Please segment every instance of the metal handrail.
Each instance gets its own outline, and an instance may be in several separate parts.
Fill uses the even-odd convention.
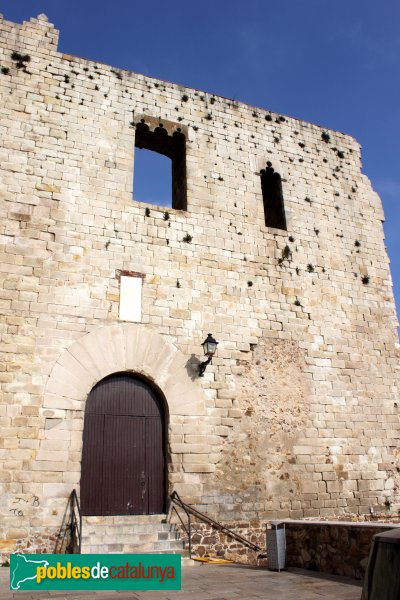
[[[75,489],[73,489],[68,499],[66,507],[56,541],[54,552],[55,554],[66,553],[81,553],[82,531],[82,515],[77,494]],[[66,543],[67,533],[69,533],[69,538]]]
[[[64,513],[63,517],[56,539],[54,551],[55,554],[59,554],[63,552],[67,530],[69,530],[69,524],[66,524],[68,511],[70,513],[70,499],[68,498],[67,504]]]
[[[71,511],[71,516],[69,525],[71,534],[71,539],[74,543],[75,538],[75,534],[77,534],[78,546],[78,551],[77,553],[81,554],[82,536],[82,515],[77,494],[75,489],[73,489],[69,498]],[[76,508],[78,515],[76,515],[75,508]],[[74,548],[75,550],[75,543]]]
[[[191,518],[190,513],[186,511],[187,510],[183,507],[182,507],[186,514],[188,518],[188,527],[186,527],[186,526],[175,506],[172,506],[172,510],[174,510],[181,523],[181,524],[187,535],[188,536],[189,554],[190,560],[192,557],[192,539]]]
[[[184,526],[181,518],[175,507],[173,507],[179,518],[189,538],[189,552],[191,558],[191,520],[190,516],[191,514],[200,520],[205,522],[226,535],[234,539],[240,543],[255,551],[261,551],[260,547],[230,529],[219,523],[210,517],[199,511],[190,505],[182,501],[179,495],[175,490],[170,496],[171,502],[183,509],[188,518],[188,529]]]

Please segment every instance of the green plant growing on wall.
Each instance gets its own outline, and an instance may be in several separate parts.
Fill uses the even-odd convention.
[[[186,234],[183,239],[182,241],[186,243],[190,243],[192,240],[193,239],[191,235],[190,234]]]

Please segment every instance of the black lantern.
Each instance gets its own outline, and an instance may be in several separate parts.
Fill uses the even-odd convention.
[[[199,377],[203,376],[207,366],[211,363],[213,357],[216,351],[218,343],[213,337],[210,332],[207,337],[202,344],[202,346],[204,351],[204,355],[208,357],[207,360],[199,364]]]

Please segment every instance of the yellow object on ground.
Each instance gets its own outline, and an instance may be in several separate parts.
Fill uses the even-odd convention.
[[[209,557],[193,557],[192,560],[204,563],[221,564],[228,563],[232,563],[235,561],[224,559],[220,559]]]

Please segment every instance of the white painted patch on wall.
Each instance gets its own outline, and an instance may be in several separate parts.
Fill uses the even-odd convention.
[[[137,322],[141,322],[142,313],[141,306],[142,282],[142,277],[122,276],[121,275],[120,282],[119,319],[124,321]]]

